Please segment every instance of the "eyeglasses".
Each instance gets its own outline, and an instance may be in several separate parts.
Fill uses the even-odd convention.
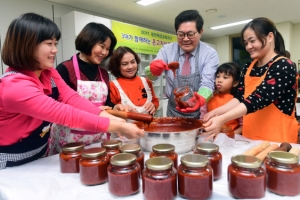
[[[195,36],[195,35],[197,32],[190,31],[186,33],[178,31],[177,34],[177,38],[179,39],[183,39],[187,36],[189,39],[193,39]]]

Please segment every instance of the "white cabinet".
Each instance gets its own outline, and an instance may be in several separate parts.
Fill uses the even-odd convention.
[[[62,37],[61,37],[63,53],[62,56],[63,61],[70,59],[73,55],[77,52],[75,46],[75,40],[78,35],[85,25],[91,22],[101,23],[111,29],[111,20],[106,18],[95,16],[88,14],[75,11],[73,11],[61,17]]]

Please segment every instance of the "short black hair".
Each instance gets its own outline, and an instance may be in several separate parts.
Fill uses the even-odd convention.
[[[177,32],[179,25],[185,22],[194,21],[196,22],[196,27],[198,32],[200,32],[202,30],[204,23],[204,21],[202,17],[197,10],[184,10],[186,11],[182,11],[175,19],[175,31]]]
[[[86,54],[87,55],[91,55],[91,52],[94,45],[98,43],[102,43],[106,41],[109,37],[111,41],[109,52],[105,59],[109,58],[112,54],[117,42],[117,40],[115,36],[111,30],[104,25],[99,23],[91,22],[86,25],[81,31],[77,37],[75,41],[76,50],[77,50]]]

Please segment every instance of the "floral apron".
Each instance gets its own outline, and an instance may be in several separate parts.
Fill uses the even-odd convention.
[[[85,145],[89,145],[96,142],[108,140],[110,137],[110,133],[98,133],[76,129],[70,129],[69,127],[56,124],[53,124],[51,128],[51,135],[49,143],[49,151],[48,155],[52,155],[60,152],[63,145],[67,143],[74,142],[81,142]],[[99,70],[101,81],[82,81],[80,76],[80,72],[78,64],[77,56],[75,54],[72,58],[73,63],[75,72],[77,79],[77,93],[81,96],[87,99],[97,106],[101,106],[105,104],[107,98],[108,92],[108,88],[102,77],[101,71]]]

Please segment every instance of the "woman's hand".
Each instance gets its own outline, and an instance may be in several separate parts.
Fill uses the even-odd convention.
[[[151,102],[145,104],[145,108],[147,112],[148,113],[153,115],[154,114],[155,114],[156,109],[154,104]]]
[[[213,110],[205,114],[203,118],[203,122],[205,123],[206,122],[212,118],[217,116],[217,114],[216,110],[217,109]]]
[[[217,136],[220,132],[222,126],[225,122],[225,121],[222,116],[217,116],[210,118],[208,121],[203,124],[205,132],[202,133],[203,136],[209,136],[204,140],[206,141]]]
[[[111,110],[112,108],[113,107],[105,106],[99,106],[100,109],[105,110]]]
[[[129,139],[133,139],[143,137],[144,135],[144,130],[138,128],[135,124],[129,123],[122,123],[121,128],[120,126],[120,131],[122,134],[122,136],[124,136]]]
[[[138,111],[134,108],[128,105],[116,104],[113,109],[115,110],[129,112],[136,112]]]

